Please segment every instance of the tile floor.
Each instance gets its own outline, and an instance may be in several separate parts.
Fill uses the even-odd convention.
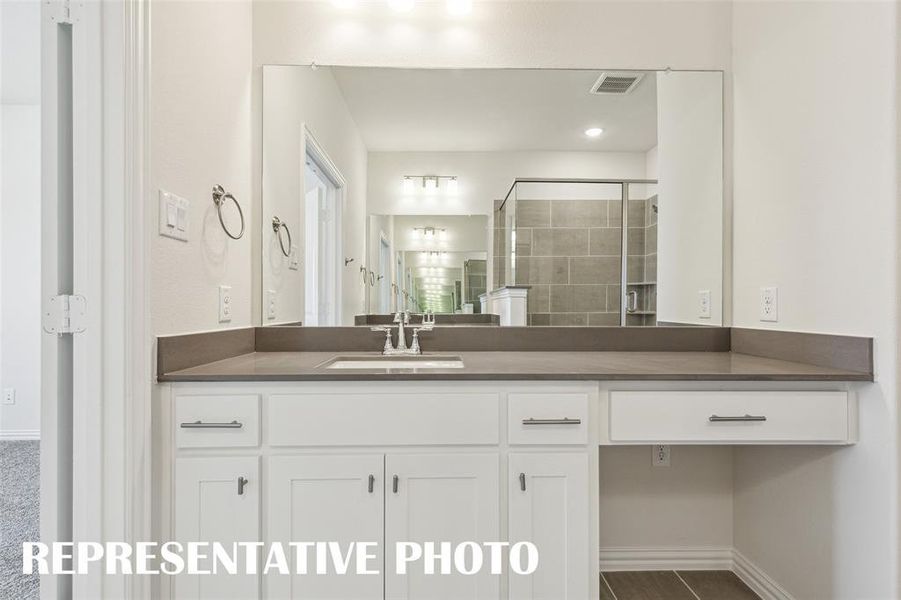
[[[761,600],[731,571],[630,571],[628,572],[605,572],[601,574],[601,600]]]

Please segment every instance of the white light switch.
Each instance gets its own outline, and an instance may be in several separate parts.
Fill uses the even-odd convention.
[[[231,287],[223,285],[219,287],[219,322],[231,322],[232,308]]]
[[[159,234],[163,236],[168,237],[182,241],[187,241],[188,237],[188,219],[189,201],[183,198],[164,190],[159,190]]]
[[[698,295],[698,314],[699,318],[711,318],[711,294],[710,290],[699,290]]]
[[[266,299],[266,312],[268,320],[272,320],[276,319],[277,314],[276,307],[276,294],[275,290],[267,290]]]
[[[762,287],[760,290],[760,320],[768,322],[778,322],[778,287]]]

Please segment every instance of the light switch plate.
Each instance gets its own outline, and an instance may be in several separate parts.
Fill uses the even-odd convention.
[[[769,286],[760,288],[760,320],[767,322],[778,322],[778,287]]]
[[[276,294],[275,290],[267,290],[266,297],[266,314],[268,320],[272,320],[276,319],[277,314],[276,305]]]
[[[159,235],[182,241],[188,241],[188,217],[189,201],[186,199],[161,189],[159,192]]]
[[[221,285],[219,288],[219,322],[230,322],[232,317],[232,305],[231,286]]]
[[[292,245],[291,250],[289,261],[289,269],[297,271],[299,268],[299,253],[297,245]]]
[[[699,290],[698,295],[698,314],[699,318],[711,318],[711,294],[710,290]]]

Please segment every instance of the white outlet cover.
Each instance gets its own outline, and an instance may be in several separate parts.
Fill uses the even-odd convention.
[[[2,405],[14,405],[16,401],[16,392],[15,388],[4,388],[3,391]]]
[[[760,320],[767,322],[778,322],[778,288],[773,286],[760,287]]]
[[[699,290],[698,295],[698,314],[699,318],[711,318],[711,294],[710,290]]]
[[[268,320],[272,320],[276,319],[277,314],[276,305],[276,290],[267,290],[266,297],[266,312]]]
[[[232,317],[232,290],[231,286],[221,285],[219,288],[219,322],[230,322]]]
[[[189,201],[186,199],[161,189],[159,191],[159,235],[182,241],[188,241],[188,217]]]

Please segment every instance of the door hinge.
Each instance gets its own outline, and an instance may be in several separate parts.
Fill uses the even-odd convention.
[[[73,24],[79,22],[84,8],[84,0],[45,0],[44,3],[47,9],[46,13],[47,17],[52,22],[64,24]]]
[[[45,304],[43,313],[42,326],[45,332],[59,335],[79,333],[85,331],[86,311],[86,299],[80,295],[59,295],[48,298]]]

